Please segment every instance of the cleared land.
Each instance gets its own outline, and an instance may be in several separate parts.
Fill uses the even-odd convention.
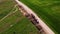
[[[13,7],[17,4],[12,0],[3,0],[1,1],[0,2],[0,34],[39,34],[38,30],[34,27],[34,26],[26,17],[22,16],[23,15],[19,12],[18,7],[14,7],[16,8]]]
[[[41,1],[43,0],[19,0],[22,2],[32,9],[34,12],[35,10],[35,14],[36,12],[40,18],[51,28],[54,32],[60,34],[60,29],[59,31],[60,27],[60,1],[56,0],[47,0],[49,1],[45,0]]]

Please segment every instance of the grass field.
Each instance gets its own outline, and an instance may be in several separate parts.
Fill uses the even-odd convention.
[[[35,13],[37,13],[38,16],[51,28],[55,33],[60,34],[60,29],[59,31],[60,27],[60,1],[58,0],[19,0],[22,2],[32,9]]]
[[[20,10],[19,12],[17,5],[15,8],[16,3],[12,0],[0,0],[0,34],[39,34],[38,30],[37,30],[33,24],[25,17],[20,13]]]

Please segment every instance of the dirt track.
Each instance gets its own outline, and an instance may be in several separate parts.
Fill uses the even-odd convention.
[[[0,18],[0,23],[2,21],[10,15],[16,12],[17,10],[17,9],[14,11],[9,13],[4,17],[1,19]],[[12,10],[14,10],[14,7],[15,9],[17,5],[15,5]]]
[[[17,0],[14,0],[19,4],[17,5],[21,5],[26,11],[27,12],[30,14],[33,14],[39,22],[39,24],[46,33],[47,34],[55,34],[44,22],[33,12],[35,11],[33,11],[21,2]]]

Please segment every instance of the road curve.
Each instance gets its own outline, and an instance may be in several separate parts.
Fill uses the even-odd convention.
[[[39,22],[39,24],[43,29],[46,33],[47,34],[55,34],[44,22],[33,12],[35,11],[33,11],[28,7],[20,1],[16,0],[14,0],[18,3],[17,4],[22,6],[26,11],[27,12],[30,14],[33,14]]]

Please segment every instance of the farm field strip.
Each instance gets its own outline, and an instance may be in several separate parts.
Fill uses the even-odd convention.
[[[22,17],[20,17],[16,19],[14,24],[5,23],[5,27],[4,25],[3,27],[7,28],[2,30],[2,32],[0,29],[0,34],[4,33],[3,32],[9,31],[12,27],[13,29],[13,25],[14,26],[20,21],[24,18]],[[6,26],[7,25],[9,26]],[[7,32],[7,33],[8,33],[9,32]]]

